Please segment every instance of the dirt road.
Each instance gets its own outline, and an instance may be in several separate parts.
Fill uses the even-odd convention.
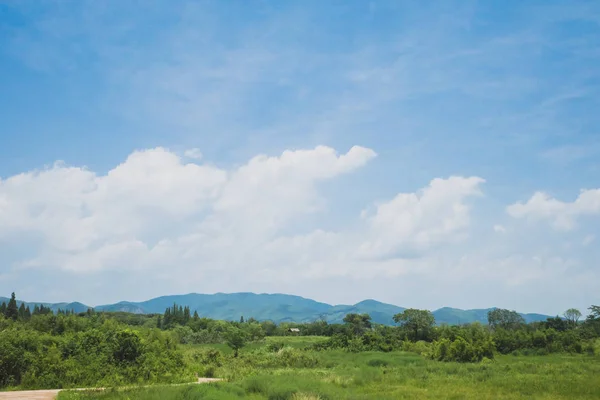
[[[57,396],[60,390],[36,390],[32,391],[22,391],[4,392],[0,392],[0,400],[54,400]]]
[[[62,390],[58,389],[54,389],[52,390],[43,390],[21,391],[4,392],[0,392],[0,400],[52,400],[56,399],[57,395]],[[198,381],[195,383],[202,384],[216,382],[223,380],[219,378],[198,378]],[[88,389],[91,390],[104,390],[101,388],[97,388],[95,389]],[[87,390],[85,389],[74,389],[77,390]]]

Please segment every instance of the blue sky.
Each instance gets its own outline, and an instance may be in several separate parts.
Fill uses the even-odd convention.
[[[333,303],[354,302],[368,297],[409,307],[504,307],[555,314],[573,306],[583,309],[600,302],[594,282],[599,282],[597,239],[600,223],[600,105],[600,6],[594,1],[399,2],[393,1],[176,1],[62,1],[56,2],[0,1],[0,295],[16,291],[23,299],[52,301],[73,300],[96,304],[186,292],[250,291],[294,293]]]

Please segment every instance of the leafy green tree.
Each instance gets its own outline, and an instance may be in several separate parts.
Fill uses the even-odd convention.
[[[135,362],[142,353],[142,342],[138,333],[129,329],[127,329],[117,333],[115,337],[113,352],[114,359],[120,362]]]
[[[554,317],[552,317],[547,319],[543,324],[547,329],[553,329],[559,332],[562,332],[568,329],[568,322],[558,316]]]
[[[263,321],[261,324],[266,336],[274,336],[276,333],[277,329],[277,325],[268,319],[267,321]]]
[[[1,315],[5,316],[6,312],[7,305],[4,301],[0,306],[0,315]]]
[[[240,323],[244,323],[244,318],[242,315],[240,318],[240,322],[239,320]]]
[[[224,333],[224,338],[227,344],[234,352],[234,357],[238,357],[239,350],[243,348],[246,344],[247,339],[245,332],[238,328],[232,327],[225,332]]]
[[[515,311],[511,311],[506,309],[500,309],[496,308],[488,312],[488,324],[494,329],[500,328],[507,329],[516,329],[520,327],[526,323],[523,317]]]
[[[351,327],[352,331],[355,336],[361,336],[364,332],[372,327],[371,318],[369,314],[362,314],[350,313],[344,317],[343,321]]]
[[[427,339],[435,323],[435,318],[431,312],[427,310],[411,309],[407,309],[401,313],[394,315],[393,318],[394,322],[399,323],[412,337],[413,341],[423,340]]]
[[[578,321],[581,317],[582,315],[580,311],[574,308],[570,308],[563,314],[565,318],[573,328],[574,327],[576,326]]]
[[[16,297],[14,291],[11,295],[11,298],[8,303],[5,314],[6,318],[11,319],[14,321],[18,320],[19,313],[16,301]]]
[[[193,320],[195,321],[199,320],[199,316],[197,310],[195,310],[193,316]]]

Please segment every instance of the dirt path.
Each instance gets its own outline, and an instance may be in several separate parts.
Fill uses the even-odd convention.
[[[62,390],[58,389],[51,390],[43,390],[21,391],[4,392],[0,392],[0,400],[55,400],[58,394]],[[197,384],[203,384],[222,381],[222,379],[218,378],[198,378]],[[74,390],[103,390],[103,388],[95,388],[93,389],[71,389]],[[177,384],[172,386],[178,386]]]
[[[0,392],[0,400],[54,400],[59,392],[61,390],[36,390],[32,391],[22,391],[4,392]]]

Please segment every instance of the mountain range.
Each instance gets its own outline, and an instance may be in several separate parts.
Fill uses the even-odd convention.
[[[238,320],[242,315],[246,318],[252,317],[258,320],[271,320],[277,323],[286,322],[307,322],[323,319],[330,323],[340,323],[347,313],[368,313],[375,323],[393,325],[392,315],[402,312],[405,308],[372,300],[365,300],[353,305],[332,305],[293,295],[279,294],[231,293],[202,294],[191,293],[192,294],[163,296],[140,302],[123,301],[118,303],[93,307],[96,311],[115,312],[127,312],[141,314],[163,313],[166,308],[175,304],[190,307],[192,312],[197,311],[200,316],[224,320]],[[460,324],[474,322],[487,323],[487,313],[494,308],[464,310],[455,308],[446,307],[433,311],[437,324]],[[65,310],[72,310],[77,313],[86,311],[90,307],[79,302],[57,303],[25,302],[26,306],[33,308],[35,304],[42,304],[56,312],[60,309]],[[550,316],[539,314],[521,314],[526,322],[543,321]],[[8,298],[0,297],[0,303],[8,302]]]

